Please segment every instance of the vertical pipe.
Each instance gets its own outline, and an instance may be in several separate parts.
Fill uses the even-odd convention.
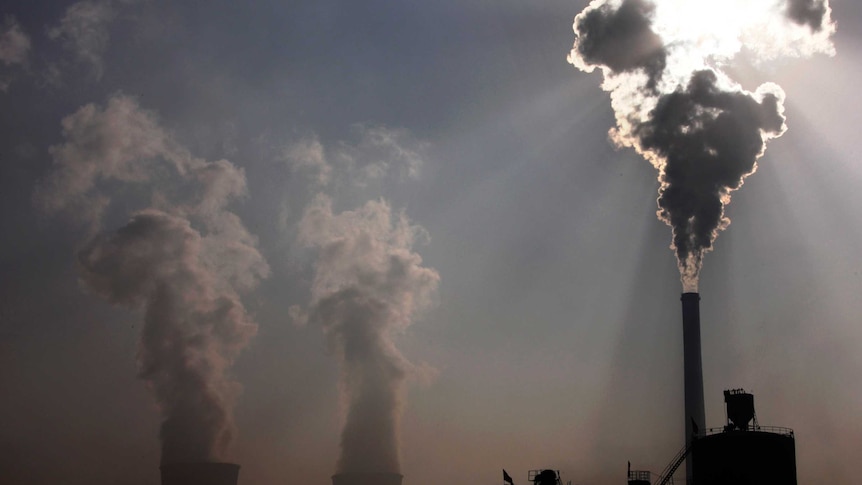
[[[699,294],[691,292],[681,294],[683,321],[684,367],[685,428],[685,442],[687,446],[691,445],[694,434],[705,432],[705,417],[703,387],[699,303],[700,299]],[[692,483],[694,477],[692,455],[686,461],[686,473],[688,483]]]

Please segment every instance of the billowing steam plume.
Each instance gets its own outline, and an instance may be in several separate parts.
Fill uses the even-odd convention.
[[[609,134],[616,145],[632,147],[656,167],[659,181],[658,216],[673,229],[672,249],[676,252],[684,291],[696,291],[704,254],[711,250],[718,233],[731,223],[724,213],[732,194],[757,167],[756,161],[764,153],[767,141],[784,134],[784,94],[779,86],[767,82],[752,92],[745,90],[721,69],[740,53],[760,62],[782,56],[803,56],[818,53],[834,54],[830,38],[835,29],[828,0],[729,0],[710,2],[690,0],[595,0],[574,19],[575,44],[567,60],[587,73],[599,67],[604,75],[603,89],[610,91],[617,125]]]
[[[346,414],[341,437],[341,451],[336,473],[400,473],[398,430],[403,404],[404,382],[414,368],[394,345],[393,337],[409,325],[417,312],[428,306],[437,287],[440,276],[434,270],[422,266],[422,258],[411,249],[418,238],[426,235],[422,228],[411,224],[403,213],[394,217],[389,205],[382,201],[371,201],[356,210],[333,214],[331,199],[320,193],[306,209],[300,224],[300,243],[318,250],[311,302],[306,315],[298,308],[291,308],[294,315],[320,325],[341,364],[341,393]]]
[[[247,194],[244,172],[226,160],[209,162],[189,156],[158,124],[154,115],[141,109],[133,98],[115,95],[104,109],[88,104],[62,121],[65,143],[51,148],[55,169],[37,190],[35,200],[47,213],[68,213],[89,224],[93,234],[77,254],[82,283],[93,293],[114,304],[144,310],[144,324],[138,353],[139,375],[150,387],[161,411],[162,463],[221,461],[234,434],[232,407],[240,386],[227,376],[228,367],[258,328],[243,308],[238,292],[249,290],[268,274],[268,266],[256,248],[256,239],[248,233],[237,216],[225,208],[232,199]],[[144,188],[151,196],[150,207],[133,213],[130,220],[116,232],[103,233],[100,227],[112,199],[108,194],[122,188],[135,193],[134,186]]]

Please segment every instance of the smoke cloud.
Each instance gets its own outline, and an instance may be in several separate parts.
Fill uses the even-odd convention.
[[[406,131],[375,125],[356,124],[351,127],[351,131],[356,140],[352,143],[342,141],[334,146],[325,147],[315,135],[299,141],[283,149],[280,158],[288,164],[292,172],[303,174],[316,185],[315,189],[332,186],[339,190],[348,188],[367,189],[385,182],[400,182],[419,179],[423,166],[426,143],[416,140]]]
[[[6,16],[0,29],[0,59],[5,65],[18,64],[25,63],[31,47],[31,42],[29,37],[23,30],[15,18],[10,16]]]
[[[162,463],[222,460],[235,432],[231,410],[241,388],[227,375],[231,364],[258,328],[241,303],[240,292],[252,289],[270,270],[258,250],[256,238],[247,232],[238,216],[226,209],[230,201],[247,194],[244,172],[226,160],[210,162],[189,156],[158,123],[154,114],[141,109],[133,98],[120,95],[112,97],[104,109],[90,104],[62,120],[64,143],[51,148],[55,170],[37,189],[34,200],[46,213],[71,215],[90,227],[90,238],[79,251],[77,258],[82,282],[89,291],[115,305],[144,310],[144,323],[138,353],[139,377],[149,385],[161,412]],[[151,191],[150,207],[131,213],[131,219],[117,231],[102,231],[103,215],[112,202],[111,195],[134,185]]]
[[[314,137],[302,140],[290,146],[285,149],[282,158],[290,164],[291,171],[295,173],[304,173],[318,186],[326,186],[332,178],[333,168],[327,161],[323,146],[317,138]]]
[[[827,15],[829,10],[827,0],[788,0],[787,9],[787,15],[795,22],[802,25],[808,25],[812,30],[817,31],[821,30],[824,25],[824,21],[828,19]]]
[[[806,56],[816,53],[835,54],[830,38],[835,29],[828,0],[730,0],[723,2],[694,2],[686,0],[595,0],[574,19],[575,42],[567,60],[588,73],[599,67],[604,75],[603,88],[610,93],[617,124],[609,133],[614,144],[633,148],[656,167],[660,181],[657,216],[673,229],[672,241],[685,291],[696,291],[704,255],[711,250],[718,233],[731,223],[724,213],[733,192],[741,187],[746,177],[756,171],[758,159],[764,154],[767,142],[785,133],[784,93],[778,85],[766,82],[751,93],[732,80],[722,68],[743,51],[759,62],[782,56]]]
[[[89,65],[97,80],[101,77],[104,69],[103,62],[103,57],[108,48],[110,37],[110,25],[117,17],[118,13],[115,3],[128,4],[133,3],[138,0],[83,0],[70,5],[66,10],[58,25],[48,30],[48,37],[53,40],[60,40],[65,48],[74,55],[77,61]]]
[[[399,445],[399,422],[403,407],[405,381],[416,369],[395,346],[394,338],[409,326],[417,313],[429,306],[438,285],[440,275],[432,269],[423,267],[421,258],[412,247],[427,235],[421,227],[412,225],[403,213],[395,215],[385,201],[370,201],[355,210],[333,214],[332,199],[319,193],[305,211],[300,224],[299,241],[306,246],[316,248],[318,254],[310,304],[306,313],[294,306],[292,315],[322,327],[329,345],[339,359],[341,368],[340,386],[345,414],[341,438],[341,452],[337,465],[337,473],[400,472]]]
[[[5,16],[0,27],[0,62],[2,62],[2,67],[0,67],[0,91],[7,92],[14,77],[13,73],[11,72],[13,67],[26,65],[31,47],[31,40],[14,17],[10,16]]]

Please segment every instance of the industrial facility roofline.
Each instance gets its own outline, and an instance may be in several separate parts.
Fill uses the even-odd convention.
[[[746,430],[740,430],[736,429],[732,430],[728,430],[724,427],[708,428],[705,433],[700,434],[698,437],[708,436],[717,434],[728,433],[756,433],[760,432],[765,433],[769,433],[783,435],[793,437],[794,433],[793,429],[784,427],[764,426],[758,426],[756,427],[751,427]]]

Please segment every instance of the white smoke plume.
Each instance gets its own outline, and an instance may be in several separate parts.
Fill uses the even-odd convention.
[[[0,29],[0,60],[6,65],[17,64],[21,64],[25,62],[28,56],[31,46],[31,42],[29,37],[23,30],[15,18],[10,16],[6,16]]]
[[[192,157],[160,126],[154,114],[140,108],[135,99],[120,95],[112,97],[104,109],[90,103],[62,121],[65,143],[50,148],[55,168],[35,192],[35,201],[46,213],[71,215],[90,226],[90,237],[77,254],[82,283],[93,293],[118,306],[144,309],[144,323],[138,353],[139,377],[147,382],[161,412],[162,463],[223,460],[234,433],[232,410],[240,386],[229,377],[227,370],[258,328],[241,304],[240,293],[249,290],[270,272],[258,249],[256,238],[245,229],[238,216],[226,208],[231,201],[247,194],[244,172],[226,160],[210,162]],[[112,195],[132,186],[142,187],[151,191],[150,207],[132,213],[129,221],[117,231],[104,232],[101,228],[104,211],[110,206]]]
[[[328,185],[332,177],[333,168],[327,161],[323,146],[316,137],[311,137],[300,141],[284,149],[282,159],[289,163],[292,172],[297,173],[304,173],[310,178],[313,183],[320,187]]]
[[[657,168],[659,182],[658,217],[673,228],[672,249],[676,252],[684,291],[696,291],[704,255],[711,250],[718,233],[731,223],[724,213],[733,192],[741,187],[745,178],[755,171],[768,141],[785,133],[784,93],[778,85],[767,82],[751,93],[730,78],[724,69],[741,52],[761,63],[782,56],[808,56],[816,53],[835,54],[830,38],[835,31],[828,0],[726,0],[718,3],[689,0],[594,0],[573,21],[576,40],[567,60],[588,73],[598,67],[604,74],[603,88],[610,93],[617,124],[609,133],[616,145],[632,147]]]
[[[31,47],[31,42],[30,38],[24,31],[21,26],[15,18],[11,16],[5,16],[0,27],[0,62],[2,62],[2,69],[0,69],[0,91],[7,92],[14,76],[11,72],[12,67],[24,65],[27,63]]]
[[[299,241],[306,246],[316,248],[318,252],[310,304],[306,313],[294,306],[292,315],[322,327],[329,344],[340,360],[341,372],[340,388],[345,411],[337,473],[400,472],[399,445],[399,423],[403,406],[405,381],[415,369],[395,346],[394,338],[408,327],[416,315],[430,304],[439,282],[438,272],[423,266],[421,258],[412,247],[427,235],[421,227],[413,225],[403,213],[395,215],[385,201],[370,201],[355,210],[333,214],[332,199],[319,193],[305,211],[300,224]]]
[[[422,152],[426,144],[411,139],[408,133],[404,131],[380,126],[369,126],[360,124],[353,127],[353,131],[357,133],[360,137],[359,143],[355,145],[342,144],[337,151],[337,158],[353,172],[352,177],[355,184],[366,185],[376,180],[387,178],[392,178],[397,181],[402,181],[419,178],[423,162]]]
[[[352,126],[351,133],[356,139],[354,143],[341,142],[332,146],[325,147],[316,136],[307,137],[284,148],[279,158],[288,164],[292,172],[302,174],[316,185],[315,189],[333,185],[340,189],[352,187],[362,189],[385,182],[399,182],[418,179],[422,171],[426,143],[416,140],[406,131],[377,125],[356,124]]]
[[[47,30],[48,37],[53,40],[60,40],[65,48],[73,54],[77,61],[89,65],[97,80],[101,77],[104,70],[103,57],[107,50],[110,39],[110,25],[116,19],[118,14],[117,3],[133,3],[138,0],[82,0],[69,6],[57,25]]]

